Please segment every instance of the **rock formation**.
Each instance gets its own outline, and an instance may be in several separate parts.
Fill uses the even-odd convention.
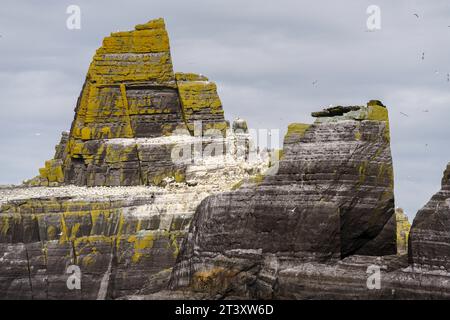
[[[38,176],[19,188],[7,187],[0,189],[0,298],[17,299],[77,299],[116,298],[137,293],[144,287],[151,291],[164,288],[195,209],[202,199],[211,194],[230,189],[240,181],[265,170],[268,162],[257,155],[250,157],[252,144],[248,133],[229,130],[215,85],[204,76],[188,73],[173,73],[167,33],[162,18],[136,27],[134,31],[113,33],[103,41],[103,45],[95,54],[75,110],[75,116],[70,132],[63,133],[52,160],[47,161]],[[69,266],[79,266],[82,278],[81,290],[70,290],[67,285]],[[118,186],[115,188],[104,188],[99,186]]]
[[[171,182],[165,187],[139,187],[89,188],[72,186],[47,188],[7,188],[0,190],[0,298],[21,299],[97,299],[102,285],[107,288],[104,298],[115,298],[138,293],[144,286],[153,290],[165,288],[184,236],[196,207],[202,199],[211,194],[229,189],[241,179],[249,176],[249,170],[258,170],[258,163],[250,167],[246,162],[229,158],[226,166],[206,163],[190,167],[189,180],[192,186],[182,183]],[[72,265],[79,266],[82,273],[82,290],[69,290],[66,285],[69,275],[66,270]]]
[[[415,267],[427,269],[440,269],[450,271],[450,162],[444,173],[441,190],[433,196],[430,200],[417,214],[412,225],[411,229],[409,247],[409,253],[410,261]]]
[[[396,221],[394,211],[393,174],[389,135],[388,111],[379,101],[370,101],[367,106],[343,107],[329,109],[312,114],[318,118],[313,125],[296,124],[290,125],[284,143],[283,155],[276,174],[267,176],[257,184],[245,185],[238,190],[207,197],[198,207],[186,242],[181,252],[173,277],[172,287],[189,286],[213,291],[217,289],[217,295],[237,289],[240,294],[249,295],[247,282],[261,281],[256,290],[261,294],[261,287],[270,288],[272,283],[259,274],[265,263],[277,264],[285,262],[294,263],[309,261],[335,261],[353,254],[370,255],[387,255],[396,253]]]
[[[393,172],[390,144],[388,110],[380,101],[372,100],[364,106],[332,107],[312,114],[316,119],[313,124],[294,123],[289,125],[282,150],[269,150],[268,154],[258,153],[246,122],[238,117],[229,129],[215,85],[202,75],[173,72],[167,33],[162,18],[135,27],[134,31],[111,33],[96,52],[77,104],[71,130],[63,134],[52,159],[46,162],[39,175],[21,186],[0,186],[0,299],[213,299],[228,298],[299,299],[399,299],[450,298],[449,244],[450,164],[445,173],[441,189],[417,215],[411,229],[407,255],[405,254],[409,225],[401,211],[394,211]],[[373,271],[379,282],[375,287],[368,282]],[[281,155],[277,163],[268,157],[274,154]]]
[[[168,37],[163,19],[157,19],[141,25],[137,25],[133,31],[117,32],[103,40],[103,45],[97,51],[89,68],[86,79],[75,110],[75,117],[69,134],[64,134],[57,149],[54,159],[47,161],[44,168],[40,169],[40,176],[28,182],[32,185],[56,185],[64,183],[69,184],[95,186],[158,185],[164,177],[173,176],[179,181],[184,181],[185,166],[173,164],[170,158],[173,141],[169,139],[160,139],[155,142],[150,138],[169,136],[176,132],[180,133],[184,131],[193,135],[195,122],[200,121],[197,136],[206,131],[217,136],[224,135],[228,125],[224,118],[221,102],[217,94],[216,85],[203,76],[173,72]]]
[[[410,224],[407,216],[401,208],[397,208],[395,212],[396,212],[397,232],[397,253],[400,254],[407,254],[408,242],[409,234],[411,226],[411,224]]]

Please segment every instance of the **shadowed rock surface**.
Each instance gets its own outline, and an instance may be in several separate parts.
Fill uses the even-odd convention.
[[[112,299],[139,293],[144,287],[153,292],[166,287],[181,243],[197,205],[208,195],[230,189],[242,180],[258,174],[267,167],[268,160],[258,155],[250,157],[252,145],[250,134],[229,131],[215,85],[205,77],[190,73],[173,73],[167,33],[162,18],[136,27],[134,31],[113,33],[103,41],[103,46],[97,50],[92,62],[75,111],[75,116],[70,132],[64,132],[56,148],[54,159],[47,161],[39,176],[19,187],[7,186],[0,188],[0,299]],[[67,286],[69,266],[79,266],[81,273],[81,290],[72,290]]]
[[[200,136],[203,132],[223,136],[228,127],[215,84],[209,81],[206,77],[190,73],[174,73],[172,63],[168,36],[162,18],[141,25],[137,25],[133,31],[116,32],[105,38],[102,46],[97,51],[89,68],[84,85],[75,109],[75,117],[69,134],[64,133],[60,143],[56,148],[54,159],[47,161],[39,176],[27,183],[31,185],[54,186],[62,184],[97,186],[158,185],[166,176],[172,176],[180,182],[184,180],[185,166],[173,164],[170,158],[173,145],[169,143],[152,143],[151,138],[171,135],[174,133]],[[195,121],[202,122],[195,129]]]
[[[259,183],[245,186],[238,190],[209,197],[202,201],[196,212],[187,240],[184,244],[173,274],[172,284],[174,288],[187,285],[199,289],[207,286],[206,290],[217,290],[217,294],[235,290],[245,295],[259,294],[261,289],[257,284],[262,268],[267,258],[275,263],[286,260],[293,264],[308,261],[324,262],[337,260],[354,254],[367,255],[383,255],[396,254],[396,221],[394,212],[393,173],[390,147],[388,113],[383,105],[370,101],[367,106],[351,108],[345,113],[328,117],[319,117],[313,125],[296,124],[289,126],[284,144],[283,157],[275,174],[266,176]],[[261,280],[264,287],[272,285]],[[253,283],[254,287],[249,288],[248,283]]]
[[[417,214],[411,227],[409,251],[410,261],[414,266],[425,269],[450,271],[450,162],[444,173],[441,190],[433,196],[430,200]]]
[[[300,299],[450,299],[449,246],[450,164],[444,175],[442,188],[418,214],[411,229],[407,257],[405,253],[409,227],[404,215],[394,210],[393,173],[387,108],[379,101],[371,100],[365,106],[331,107],[312,114],[317,120],[312,124],[293,123],[288,127],[283,149],[259,154],[244,119],[236,119],[230,129],[214,84],[202,75],[173,72],[168,36],[162,18],[135,27],[133,31],[111,33],[95,54],[77,104],[70,132],[63,133],[52,160],[47,161],[39,176],[20,186],[0,186],[0,299]],[[80,267],[80,289],[68,288],[70,266]],[[279,153],[281,160],[274,163],[269,157]]]

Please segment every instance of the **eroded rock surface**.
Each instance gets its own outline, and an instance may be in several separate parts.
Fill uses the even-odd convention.
[[[162,18],[135,27],[133,31],[111,33],[95,54],[78,101],[70,132],[64,132],[51,160],[47,161],[39,176],[20,186],[0,186],[0,299],[218,299],[223,298],[300,299],[399,299],[450,298],[449,248],[450,244],[450,164],[444,175],[441,189],[417,215],[411,230],[407,256],[405,252],[409,226],[402,212],[394,213],[393,172],[390,145],[388,110],[379,100],[373,100],[363,106],[335,106],[312,114],[317,120],[312,124],[293,123],[288,128],[279,162],[257,153],[245,121],[237,118],[230,129],[214,84],[202,75],[173,72],[168,36]],[[74,266],[80,270],[80,289],[69,286]]]
[[[75,117],[69,133],[64,133],[53,159],[46,162],[45,167],[40,169],[40,175],[27,183],[31,185],[55,186],[65,184],[96,186],[157,185],[166,177],[173,177],[180,181],[184,180],[185,165],[174,165],[170,158],[173,145],[170,140],[152,142],[152,138],[157,138],[181,133],[198,136],[206,132],[220,137],[225,135],[228,125],[225,120],[221,102],[214,83],[209,81],[206,77],[190,73],[174,73],[172,63],[168,36],[162,18],[141,25],[137,25],[133,31],[116,32],[105,38],[102,45],[97,51],[89,68],[86,79],[75,109]],[[195,128],[196,121],[202,122]]]
[[[188,184],[166,179],[166,187],[96,187],[92,188],[71,186],[51,187],[12,187],[0,189],[0,299],[81,299],[114,298],[137,294],[145,288],[147,293],[166,288],[181,242],[187,231],[193,214],[199,203],[208,195],[230,189],[238,182],[264,170],[266,166],[262,161],[250,163],[229,153],[226,158],[216,157],[205,158],[197,164],[188,166]],[[67,270],[70,265],[80,266],[82,290],[69,290],[67,286],[68,276]]]
[[[397,232],[397,253],[400,254],[407,254],[408,248],[408,241],[411,225],[409,221],[407,216],[402,208],[397,208],[396,210]]]
[[[433,196],[430,200],[417,214],[411,228],[409,250],[410,261],[415,267],[434,270],[437,269],[450,271],[450,164],[448,164],[443,177],[441,190]]]
[[[166,287],[181,243],[197,205],[208,195],[228,190],[241,181],[259,174],[267,168],[268,158],[257,155],[250,157],[254,152],[250,135],[244,132],[233,132],[225,120],[221,102],[217,94],[216,86],[204,76],[173,72],[167,33],[162,18],[135,27],[133,31],[112,33],[95,54],[75,110],[75,116],[70,132],[63,133],[52,160],[47,161],[39,176],[18,187],[0,187],[0,299],[113,299],[139,293],[144,287],[149,293]],[[74,266],[80,268],[81,288],[70,288],[67,284]]]
[[[265,287],[272,288],[271,277],[266,278],[262,273],[262,267],[267,259],[273,259],[272,264],[335,261],[353,254],[368,255],[383,255],[396,254],[396,223],[394,211],[393,174],[390,146],[388,114],[386,107],[376,101],[370,101],[367,106],[344,107],[344,112],[326,117],[321,114],[313,125],[296,124],[289,126],[284,144],[283,157],[275,174],[266,176],[255,184],[248,184],[235,191],[211,196],[202,201],[195,214],[187,240],[184,244],[172,277],[172,288],[188,286],[195,290],[206,291],[213,295],[233,294],[248,296],[259,296]]]

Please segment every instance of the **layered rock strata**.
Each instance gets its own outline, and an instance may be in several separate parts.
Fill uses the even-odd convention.
[[[409,255],[411,264],[419,269],[443,270],[450,271],[450,164],[448,164],[443,176],[441,190],[433,196],[430,200],[417,214],[413,222],[409,239]]]
[[[174,73],[170,53],[169,39],[162,18],[137,26],[134,31],[116,32],[105,38],[102,45],[97,51],[89,68],[86,79],[75,110],[75,117],[69,134],[64,134],[53,159],[46,162],[45,167],[40,169],[40,175],[28,183],[32,185],[52,186],[66,184],[97,186],[141,185],[157,185],[165,176],[175,176],[179,181],[183,179],[185,167],[175,166],[169,161],[172,147],[170,142],[159,141],[155,143],[148,139],[171,135],[175,132],[199,136],[205,133],[224,136],[228,127],[215,84],[209,81],[206,77],[194,74]],[[130,139],[124,144],[124,139]]]
[[[138,294],[144,288],[149,292],[158,291],[166,287],[183,238],[188,230],[191,218],[201,200],[211,194],[231,189],[237,182],[265,170],[267,161],[248,162],[244,156],[240,157],[236,147],[225,156],[206,157],[187,167],[187,183],[178,183],[172,178],[164,178],[165,187],[99,187],[91,188],[70,186],[52,187],[0,188],[0,299],[111,299]],[[68,271],[70,266],[80,267],[81,290],[69,289],[67,282],[71,275]],[[233,141],[231,135],[227,139]]]
[[[256,183],[243,185],[240,189],[208,197],[199,206],[193,219],[188,237],[183,246],[172,277],[172,288],[188,287],[194,290],[206,291],[213,296],[232,292],[237,295],[253,296],[263,288],[250,286],[261,276],[261,267],[267,259],[271,259],[275,265],[280,262],[293,264],[308,261],[322,262],[339,260],[350,255],[387,255],[396,253],[396,224],[393,189],[393,172],[390,148],[388,110],[378,101],[371,101],[365,106],[343,107],[314,114],[318,118],[313,125],[295,124],[290,126],[284,142],[283,156],[275,174],[264,177]]]
[[[409,221],[407,216],[401,208],[397,208],[396,210],[397,232],[397,253],[400,254],[407,254],[408,248],[408,241],[411,225]]]

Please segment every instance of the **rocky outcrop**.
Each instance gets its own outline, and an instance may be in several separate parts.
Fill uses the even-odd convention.
[[[208,195],[230,189],[238,182],[265,169],[266,165],[264,161],[249,162],[242,156],[238,145],[224,157],[216,156],[200,159],[198,163],[187,166],[187,183],[178,183],[175,179],[164,178],[165,187],[140,187],[92,188],[69,186],[51,187],[7,187],[0,189],[0,299],[111,299],[138,294],[143,290],[148,293],[166,288],[176,258],[196,207]],[[81,274],[81,290],[72,290],[66,285],[69,278],[68,270],[70,266],[79,266]],[[231,145],[237,142],[231,134],[227,139]]]
[[[408,241],[411,225],[406,214],[404,212],[402,208],[397,208],[395,212],[396,212],[397,232],[397,253],[403,255],[403,254],[407,254],[408,250]]]
[[[394,211],[393,178],[388,113],[381,101],[373,100],[362,106],[335,106],[312,114],[316,119],[313,124],[294,123],[288,126],[283,149],[258,153],[246,122],[238,117],[229,129],[215,85],[202,75],[173,72],[167,33],[162,18],[135,27],[134,31],[111,33],[96,52],[76,107],[70,132],[63,133],[54,155],[40,170],[40,175],[21,186],[0,186],[0,299],[7,299],[229,299],[233,298],[288,299],[397,299],[450,298],[449,245],[450,164],[444,175],[441,189],[417,215],[408,241],[409,222],[401,210]],[[279,155],[279,162],[269,158],[274,154]]]
[[[173,164],[170,160],[173,145],[169,139],[152,141],[152,138],[181,134],[200,136],[204,133],[218,137],[224,136],[228,127],[215,84],[203,76],[194,74],[174,73],[171,58],[168,36],[162,18],[141,25],[137,25],[133,31],[117,32],[103,40],[103,45],[97,51],[89,68],[86,79],[75,110],[75,117],[69,134],[64,134],[54,158],[46,162],[44,168],[40,169],[40,175],[27,183],[31,185],[53,186],[64,184],[95,186],[157,185],[166,177],[173,177],[181,182],[184,178],[185,166]]]
[[[409,256],[411,264],[416,267],[421,269],[442,270],[450,271],[450,163],[444,173],[441,190],[433,196],[430,200],[417,214],[413,222],[409,238]]]
[[[5,187],[0,189],[0,299],[113,299],[139,293],[144,287],[149,293],[166,287],[181,243],[197,205],[208,195],[231,189],[238,182],[259,174],[267,168],[268,161],[254,154],[250,134],[229,130],[215,85],[204,76],[173,72],[167,33],[162,18],[135,27],[133,31],[112,33],[95,54],[75,110],[75,116],[70,132],[64,132],[51,160],[47,161],[39,176],[18,187]],[[68,283],[73,267],[79,268],[81,288],[70,288]]]
[[[113,298],[139,290],[143,282],[171,267],[174,262],[181,237],[188,222],[184,212],[188,212],[194,208],[186,206],[184,211],[170,210],[168,201],[181,201],[187,194],[172,195],[167,196],[158,192],[132,198],[118,197],[87,201],[83,198],[73,197],[41,198],[11,201],[1,206],[0,213],[1,224],[0,241],[0,267],[1,273],[0,290],[2,298],[15,299],[97,299],[101,293],[102,280],[105,284],[103,298]],[[80,280],[81,288],[71,288],[67,285],[70,274],[69,266],[77,266],[80,271]],[[195,199],[200,195],[190,194],[195,208]],[[158,212],[158,201],[164,207]]]
[[[248,184],[235,191],[211,196],[202,201],[193,219],[188,237],[184,244],[172,277],[172,289],[187,286],[196,290],[206,291],[213,295],[233,294],[248,296],[260,295],[264,287],[271,288],[270,278],[260,274],[266,259],[275,265],[281,261],[292,264],[308,261],[324,262],[335,261],[350,255],[387,255],[396,253],[396,223],[394,211],[393,180],[389,133],[388,110],[378,101],[370,101],[367,106],[341,107],[339,114],[328,116],[328,110],[320,114],[313,125],[291,125],[285,138],[283,154],[276,173],[265,177],[256,184]]]

